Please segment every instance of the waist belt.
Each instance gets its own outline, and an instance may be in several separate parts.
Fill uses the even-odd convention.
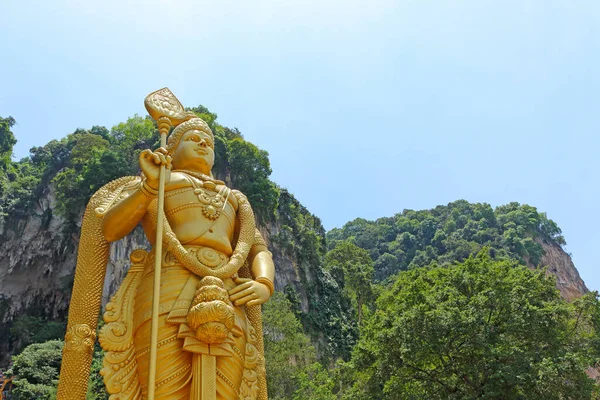
[[[219,268],[226,264],[229,260],[229,257],[223,253],[209,247],[194,245],[186,245],[184,246],[190,255],[195,256],[198,261],[209,268],[214,269]],[[163,257],[163,266],[180,265],[180,263],[171,252],[166,252]]]

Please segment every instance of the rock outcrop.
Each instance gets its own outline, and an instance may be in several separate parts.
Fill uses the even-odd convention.
[[[569,254],[564,251],[561,246],[556,243],[540,238],[535,239],[543,248],[545,253],[541,258],[540,265],[548,268],[547,272],[555,276],[557,288],[559,289],[562,297],[569,301],[573,300],[589,292],[589,290],[580,276]]]

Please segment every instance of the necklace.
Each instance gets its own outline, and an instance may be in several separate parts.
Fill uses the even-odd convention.
[[[214,221],[219,218],[224,208],[225,200],[224,193],[226,189],[224,186],[219,192],[213,195],[208,192],[208,191],[201,188],[195,188],[194,192],[198,197],[199,201],[205,205],[202,208],[202,212],[205,217],[209,219]]]
[[[227,193],[227,199],[229,196],[229,190],[222,181],[216,180],[207,175],[198,172],[185,170],[176,170],[173,172],[181,172],[192,176],[202,181],[202,188],[198,187],[195,181],[191,180],[192,184],[194,187],[194,194],[197,195],[199,202],[203,204],[202,208],[202,212],[205,217],[215,222],[219,218],[225,207],[227,200],[225,196]],[[210,193],[216,191],[217,184],[223,185],[217,193],[214,194]]]

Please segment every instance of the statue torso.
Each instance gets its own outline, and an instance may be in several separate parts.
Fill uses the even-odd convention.
[[[171,226],[179,241],[184,245],[200,245],[210,247],[229,256],[233,253],[232,243],[234,239],[237,203],[235,197],[227,187],[210,181],[206,183],[200,179],[180,172],[173,172],[169,183],[165,186],[165,214]]]

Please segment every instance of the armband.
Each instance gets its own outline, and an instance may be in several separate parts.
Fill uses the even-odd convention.
[[[263,284],[269,288],[270,294],[272,296],[275,290],[275,288],[273,282],[269,279],[265,277],[259,277],[255,279],[255,281],[260,283]]]
[[[150,199],[154,199],[158,194],[158,190],[152,188],[148,185],[146,180],[142,180],[140,183],[139,189],[142,194],[146,197]]]

